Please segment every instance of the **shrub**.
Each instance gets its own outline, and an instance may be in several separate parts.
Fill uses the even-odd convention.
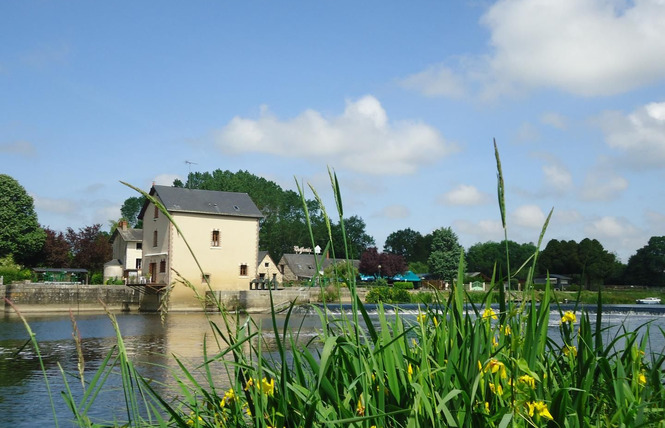
[[[0,266],[0,274],[3,278],[3,284],[10,284],[15,281],[23,281],[31,278],[31,274],[30,270],[26,269],[22,269],[14,267],[8,266]]]
[[[408,291],[389,287],[372,287],[366,295],[365,300],[368,303],[377,303],[381,302],[386,303],[411,303],[411,296]]]
[[[324,288],[320,293],[318,299],[319,302],[338,302],[340,299],[340,293],[338,285],[331,284]]]
[[[407,282],[394,282],[393,285],[394,288],[402,290],[410,290],[414,288],[414,286],[412,282]]]
[[[90,284],[96,285],[100,285],[104,283],[103,280],[103,274],[98,272],[91,274]]]

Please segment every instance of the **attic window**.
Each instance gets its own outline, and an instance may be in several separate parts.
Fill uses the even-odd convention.
[[[155,204],[154,209],[154,214],[153,218],[156,219],[159,217],[159,209]]]

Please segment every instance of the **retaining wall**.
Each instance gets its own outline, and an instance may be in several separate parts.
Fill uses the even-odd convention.
[[[23,284],[10,284],[0,285],[0,296],[9,299],[20,312],[58,312],[71,310],[76,311],[102,311],[104,307],[101,302],[111,311],[132,310],[137,310],[140,298],[139,292],[124,286],[112,285],[53,284],[37,283],[27,283]],[[2,303],[5,312],[13,312],[11,306],[2,299]]]

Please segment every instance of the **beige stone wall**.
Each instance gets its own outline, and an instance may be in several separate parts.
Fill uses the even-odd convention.
[[[266,280],[272,280],[274,277],[278,284],[282,284],[283,279],[282,275],[278,267],[272,260],[268,254],[264,259],[259,261],[257,268],[257,276],[259,277],[263,274]]]

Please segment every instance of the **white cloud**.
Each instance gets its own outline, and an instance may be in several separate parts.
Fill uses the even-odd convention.
[[[184,182],[183,183],[187,180],[178,175],[179,174],[160,174],[154,178],[154,184],[159,185],[169,186],[173,185],[174,179],[179,179]]]
[[[461,76],[457,75],[452,69],[441,64],[432,66],[421,72],[409,76],[403,79],[401,83],[403,87],[414,90],[430,97],[441,97],[459,98],[466,94],[465,85]]]
[[[411,214],[409,209],[405,205],[396,204],[390,205],[385,207],[379,212],[373,215],[373,217],[376,217],[392,219],[399,219],[408,218]]]
[[[513,224],[517,226],[533,229],[542,229],[546,219],[546,216],[539,206],[532,205],[524,205],[517,208],[511,215],[511,219],[508,224]]]
[[[540,119],[542,123],[553,127],[562,130],[566,129],[567,125],[566,118],[562,115],[557,113],[551,112],[547,112],[542,115]]]
[[[71,214],[76,213],[79,209],[78,204],[71,200],[65,199],[61,199],[45,198],[33,195],[34,204],[36,210],[44,211],[57,214]]]
[[[496,220],[482,220],[477,222],[473,222],[466,220],[458,220],[454,222],[454,230],[458,233],[460,237],[465,236],[469,243],[479,242],[496,241],[502,240],[504,237],[504,231],[501,222]]]
[[[540,139],[540,134],[537,128],[531,123],[525,122],[519,128],[517,132],[517,139],[521,142],[532,142]]]
[[[227,153],[258,152],[282,156],[324,160],[330,165],[364,173],[401,175],[414,173],[421,165],[430,164],[455,151],[455,146],[445,140],[435,128],[417,121],[396,121],[391,123],[380,102],[372,96],[365,96],[356,101],[348,101],[344,112],[340,116],[327,118],[317,111],[307,110],[291,120],[281,121],[265,109],[257,120],[235,117],[217,134],[217,142],[220,148]]]
[[[570,171],[563,165],[559,163],[554,163],[552,164],[544,165],[542,169],[544,175],[546,190],[553,191],[558,194],[564,193],[571,189],[573,185],[573,180]]]
[[[481,86],[481,98],[488,100],[502,95],[519,93],[525,90],[541,87],[552,88],[583,96],[601,96],[621,93],[663,80],[665,76],[665,62],[661,59],[665,48],[665,4],[662,0],[639,0],[632,2],[620,0],[499,0],[491,6],[480,21],[490,32],[489,45],[491,52],[473,57],[462,57],[457,64],[446,66],[434,66],[404,79],[404,86],[418,91],[428,96],[459,96],[453,89],[476,84]],[[547,123],[559,127],[561,123],[553,117],[546,117]]]
[[[492,6],[481,21],[491,30],[491,46],[495,49],[489,65],[498,79],[533,87],[541,86],[558,88],[572,93],[589,96],[619,93],[663,79],[665,66],[661,53],[665,51],[665,2],[658,0],[642,0],[629,4],[612,0],[561,0],[555,1],[535,0],[501,0]]]
[[[628,180],[625,178],[614,173],[608,165],[606,168],[598,167],[587,174],[584,184],[580,191],[580,197],[586,201],[605,201],[615,199],[621,193],[628,188]]]
[[[585,235],[592,239],[596,239],[603,244],[603,248],[610,249],[614,248],[619,249],[616,254],[626,263],[629,256],[633,254],[636,250],[644,245],[648,239],[644,232],[633,225],[625,218],[619,217],[605,216],[591,221],[585,226],[584,231]]]
[[[596,121],[604,133],[607,144],[612,148],[621,152],[620,162],[630,167],[641,169],[647,167],[660,169],[665,161],[665,102],[650,103],[627,115],[614,111],[605,112]]]
[[[36,155],[36,150],[34,145],[28,141],[14,141],[9,143],[0,144],[0,153],[14,154],[28,157]]]
[[[467,206],[485,204],[489,199],[489,195],[480,191],[474,186],[461,184],[452,190],[444,194],[439,198],[440,202],[449,205],[462,205]]]

